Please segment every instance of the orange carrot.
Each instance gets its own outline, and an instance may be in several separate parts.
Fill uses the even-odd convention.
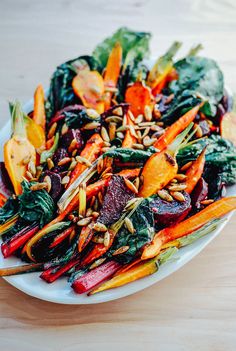
[[[85,158],[92,163],[96,160],[103,146],[104,142],[100,135],[96,132],[87,142],[84,149],[82,151],[80,155],[80,156]],[[72,173],[68,187],[72,184],[87,167],[84,164],[78,163]]]
[[[120,73],[122,62],[122,48],[120,44],[121,43],[116,43],[111,52],[109,56],[104,77],[104,82],[105,89],[106,91],[106,87],[108,91],[105,96],[105,110],[109,108],[110,108],[111,100],[113,92],[108,92],[110,88],[114,89],[117,85],[118,80]]]
[[[227,197],[219,200],[209,205],[201,211],[189,218],[171,227],[162,230],[156,233],[151,243],[145,247],[141,258],[143,260],[155,257],[160,251],[163,244],[187,235],[200,228],[206,224],[210,221],[217,219],[236,209],[236,197]]]
[[[126,90],[125,97],[125,101],[130,104],[130,110],[133,114],[135,118],[136,117],[140,114],[144,114],[145,107],[148,106],[152,109],[153,107],[153,97],[151,93],[151,89],[143,84],[142,82],[138,81],[133,84]]]
[[[4,205],[7,200],[7,199],[4,195],[0,193],[0,208],[4,206]]]
[[[162,78],[162,80],[158,82],[154,88],[153,86],[152,93],[155,97],[156,95],[161,93],[164,87],[166,87],[167,84],[173,80],[176,80],[178,77],[178,75],[175,69],[172,67]]]
[[[47,140],[46,143],[46,150],[50,150],[54,143],[55,136],[53,136],[53,137]]]
[[[133,133],[131,129],[127,129],[124,140],[123,139],[122,146],[124,148],[132,148],[133,144],[137,142],[137,140]],[[127,125],[132,127],[133,125],[134,127],[134,123],[130,117],[129,112],[126,116],[127,120]]]
[[[34,96],[34,104],[33,119],[37,125],[40,125],[45,131],[46,123],[46,117],[44,101],[45,99],[44,95],[44,91],[42,85],[40,85],[36,88]]]
[[[94,233],[94,230],[92,228],[92,224],[95,222],[91,223],[89,224],[91,225],[85,226],[83,227],[80,234],[78,241],[78,252],[82,252],[84,248],[88,245],[92,238]]]
[[[187,178],[186,181],[187,189],[186,187],[185,191],[190,194],[193,190],[201,177],[203,173],[204,169],[205,162],[205,158],[206,148],[204,148],[204,149],[198,157],[192,164],[186,173]]]
[[[165,149],[176,137],[176,136],[184,130],[195,118],[201,106],[201,104],[196,106],[190,110],[181,117],[167,129],[166,130],[164,134],[155,142],[153,146],[161,151]]]

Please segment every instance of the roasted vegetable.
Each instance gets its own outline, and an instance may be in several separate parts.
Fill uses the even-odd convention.
[[[36,89],[35,93],[34,94],[34,104],[33,119],[37,125],[41,126],[43,130],[45,130],[46,124],[46,116],[45,107],[44,103],[45,103],[44,91],[42,85],[39,85]]]
[[[153,96],[152,96],[150,88],[144,85],[143,82],[137,81],[129,87],[127,89],[125,95],[125,101],[130,104],[130,109],[134,116],[135,117],[136,117],[141,114],[144,114],[145,110],[145,108],[149,108],[150,109],[150,113],[152,113],[153,105]]]
[[[196,185],[200,179],[203,173],[204,169],[205,161],[205,157],[206,149],[203,149],[203,150],[196,160],[195,160],[189,168],[186,173],[186,178],[187,176],[186,183],[187,187],[185,190],[186,192],[190,194],[194,189]]]

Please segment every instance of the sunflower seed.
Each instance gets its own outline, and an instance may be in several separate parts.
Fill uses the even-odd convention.
[[[83,128],[85,130],[92,130],[97,128],[101,125],[100,124],[99,122],[90,122],[86,124]]]
[[[98,232],[105,232],[107,231],[107,227],[103,224],[98,222],[93,225],[93,229]]]
[[[124,126],[122,125],[121,127],[117,128],[117,132],[121,132],[125,131],[129,129],[129,126]]]
[[[107,259],[105,258],[101,258],[97,260],[88,268],[91,270],[99,266],[103,263],[105,263],[103,262]]]
[[[114,256],[122,254],[129,250],[129,246],[123,246],[114,251],[112,255]]]
[[[159,131],[157,132],[162,131],[164,130],[160,127],[161,126],[156,125],[152,125],[150,128],[151,130],[156,132]]]
[[[71,158],[69,157],[65,157],[58,162],[58,166],[63,166],[69,163],[70,161],[71,163]]]
[[[87,218],[80,219],[77,223],[78,226],[85,226],[89,224],[91,222],[92,218],[93,217],[85,217]]]
[[[91,207],[87,209],[86,212],[86,217],[88,217],[92,216],[93,211]]]
[[[105,90],[105,94],[107,92],[114,93],[115,93],[119,90],[115,87],[106,86],[104,92]]]
[[[144,116],[141,114],[137,116],[136,121],[135,119],[136,124],[139,124],[143,122]]]
[[[29,180],[30,180],[34,179],[33,175],[28,171],[26,171],[26,175]]]
[[[119,116],[123,116],[123,111],[122,107],[115,107],[117,108],[113,109],[112,113],[114,113],[114,114]]]
[[[105,247],[109,247],[110,241],[110,235],[109,231],[106,231],[104,237],[104,245]]]
[[[200,138],[204,135],[203,134],[201,127],[197,124],[195,122],[194,126],[195,134],[196,138]]]
[[[163,189],[161,191],[160,189],[157,193],[160,198],[169,202],[172,202],[173,201],[173,197],[169,194],[169,192]]]
[[[110,122],[117,123],[121,123],[123,120],[123,118],[116,116],[110,116],[106,118],[105,121],[105,122],[110,123]]]
[[[176,180],[182,182],[180,181],[185,181],[187,177],[185,174],[177,174],[175,177]]]
[[[171,191],[181,191],[186,189],[187,187],[187,185],[183,183],[179,184],[173,185],[168,186],[168,189]]]
[[[79,216],[84,217],[85,217],[86,211],[86,183],[81,183],[79,187]]]
[[[95,236],[92,238],[92,242],[102,244],[104,243],[104,238],[103,238],[99,236]]]
[[[110,139],[107,131],[105,127],[103,126],[102,125],[101,132],[101,136],[104,141],[109,142],[110,142]]]
[[[36,174],[36,168],[35,163],[31,160],[28,165],[28,170],[34,177]]]
[[[208,200],[204,200],[200,202],[202,205],[208,205],[214,202],[214,200],[212,199],[206,199]]]
[[[142,150],[144,149],[144,146],[141,144],[135,143],[131,146],[135,149]]]
[[[132,112],[131,111],[127,112],[129,113],[129,117],[133,123],[134,121],[135,123],[135,118]]]
[[[170,193],[172,197],[176,200],[180,202],[184,202],[185,201],[185,197],[184,196],[181,192],[177,191],[171,191]]]
[[[144,116],[146,121],[151,121],[152,119],[152,111],[150,107],[151,106],[146,105],[144,109]]]
[[[66,123],[64,123],[61,130],[61,134],[63,135],[67,133],[69,129],[69,128]]]
[[[164,122],[156,122],[156,126],[157,125],[161,127],[165,126],[164,125]]]
[[[78,143],[76,139],[74,138],[71,143],[68,149],[68,150],[70,153],[75,149],[78,147]]]
[[[135,230],[132,222],[127,216],[124,220],[125,225],[128,230],[131,234],[134,234],[135,232]]]
[[[151,138],[147,136],[143,138],[143,144],[145,147],[149,147],[155,143],[156,139],[157,138]]]
[[[191,166],[193,162],[191,161],[187,163],[181,167],[180,171],[186,171],[189,167],[190,169],[190,165]]]
[[[51,139],[55,134],[57,127],[57,122],[54,122],[50,128],[48,134],[48,139]]]
[[[141,122],[140,124],[139,122],[139,127],[150,127],[156,123],[154,122]]]
[[[130,189],[133,193],[137,194],[138,192],[138,190],[134,184],[126,178],[124,178],[125,185],[126,185],[128,189]]]
[[[39,178],[42,173],[43,169],[43,167],[41,166],[37,166],[36,169],[36,177]]]
[[[109,124],[109,136],[110,140],[113,140],[115,138],[116,134],[116,127],[117,127],[116,123],[112,122],[110,123]]]
[[[47,191],[50,192],[51,190],[52,183],[51,182],[51,178],[49,176],[45,176],[44,181],[45,184],[46,182],[48,186],[47,187]]]
[[[116,134],[118,138],[123,139],[124,139],[124,134],[121,132],[117,132]]]
[[[44,183],[39,183],[33,184],[30,188],[31,191],[36,191],[44,189],[47,189],[48,185],[46,182],[42,182]]]
[[[85,158],[81,156],[76,156],[76,158],[75,158],[78,163],[81,163],[87,166],[88,167],[90,167],[92,164],[90,161]]]
[[[66,176],[62,178],[61,183],[63,185],[65,185],[69,183],[70,179],[70,177],[68,176]]]
[[[104,141],[103,144],[104,147],[110,147],[112,145],[108,142]]]
[[[127,117],[125,114],[123,117],[122,125],[123,127],[127,126]]]
[[[69,171],[75,170],[73,169],[76,167],[77,163],[75,159],[72,159],[72,161],[69,167]]]
[[[130,133],[133,137],[138,138],[137,134],[136,133],[135,129],[133,125],[131,125],[129,126],[130,132]]]
[[[130,210],[134,208],[136,203],[141,199],[139,198],[134,198],[130,200],[129,200],[126,205],[125,208],[125,210]]]
[[[99,113],[95,110],[93,109],[86,109],[86,112],[89,117],[93,119],[96,119],[100,117]]]

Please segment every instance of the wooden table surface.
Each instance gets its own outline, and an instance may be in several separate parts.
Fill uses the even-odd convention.
[[[8,351],[95,350],[171,350],[226,351],[236,349],[236,242],[235,238],[236,220],[235,215],[218,238],[195,259],[176,273],[157,284],[137,294],[114,302],[90,306],[67,306],[51,304],[29,297],[10,286],[4,281],[0,280],[0,350]],[[27,101],[32,95],[36,85],[40,82],[47,86],[51,73],[57,64],[81,54],[90,53],[94,46],[107,35],[120,26],[125,25],[135,29],[152,31],[153,35],[152,44],[152,53],[156,56],[160,54],[176,39],[184,41],[183,52],[192,45],[201,42],[205,45],[205,54],[216,59],[224,71],[227,84],[236,91],[236,2],[232,0],[164,0],[121,0],[117,1],[101,0],[62,0],[56,1],[0,0],[0,119],[2,127],[9,117],[7,101],[17,98],[23,102]]]

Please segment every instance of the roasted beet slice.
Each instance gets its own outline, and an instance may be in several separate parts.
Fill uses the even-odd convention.
[[[51,180],[51,189],[49,193],[55,202],[58,199],[61,194],[63,189],[62,187],[61,180],[61,176],[57,173],[48,170],[44,172],[41,177],[43,179],[47,176],[49,176]]]
[[[98,218],[98,222],[102,223],[106,225],[110,225],[119,219],[128,201],[135,197],[134,193],[126,187],[123,177],[117,176],[113,176],[109,183],[104,199],[102,207],[100,212],[100,216]]]
[[[13,191],[12,183],[11,182],[4,164],[4,162],[0,162],[0,193],[1,193],[7,197],[11,196],[11,195]]]
[[[122,117],[127,113],[129,108],[129,104],[127,103],[120,103],[122,104],[114,105],[114,106],[110,108],[101,115],[102,121],[106,120],[104,119],[106,118],[113,115],[117,115],[116,114],[114,110],[118,110],[116,109],[121,108],[122,112],[122,115],[119,117]]]
[[[53,169],[54,172],[62,172],[66,170],[67,170],[68,166],[68,164],[67,164],[63,166],[58,166],[58,163],[64,158],[69,156],[67,150],[64,148],[58,148],[54,154],[53,157],[53,162],[55,167]]]
[[[201,207],[201,201],[205,200],[207,198],[208,194],[208,185],[206,181],[201,177],[198,182],[193,191],[191,195],[192,202],[192,206],[198,209],[202,208]]]
[[[191,199],[189,195],[185,192],[183,192],[184,198],[185,196],[185,201],[181,202],[174,200],[171,202],[166,201],[162,199],[158,196],[154,197],[154,198],[151,204],[154,213],[155,225],[158,228],[167,227],[180,221],[184,219],[188,214],[191,209]]]
[[[79,112],[86,108],[85,107],[81,105],[77,104],[73,105],[70,105],[66,107],[61,110],[59,110],[51,120],[49,124],[49,128],[53,123],[58,122],[64,120],[66,116],[65,112]]]
[[[81,133],[79,129],[69,129],[62,137],[60,142],[60,146],[66,149],[68,149],[74,139],[76,140],[77,144],[76,143],[73,147],[73,149],[78,149],[79,153],[81,151],[84,145],[84,142]]]
[[[199,123],[199,125],[201,129],[202,132],[202,136],[205,136],[210,134],[210,127],[206,120],[201,120]]]

